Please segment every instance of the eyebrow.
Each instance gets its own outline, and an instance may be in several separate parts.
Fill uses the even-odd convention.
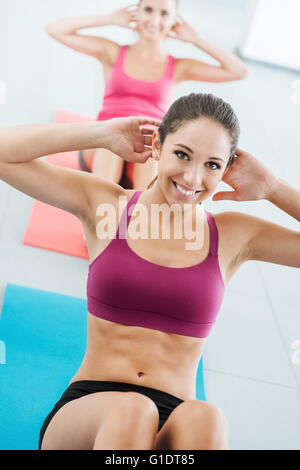
[[[174,145],[179,146],[180,146],[184,148],[191,153],[194,154],[193,150],[186,146],[186,145],[179,143]],[[212,160],[217,160],[221,161],[225,163],[226,162],[222,159],[217,157],[210,157],[207,159]]]
[[[169,13],[169,10],[163,9],[161,9],[161,12],[164,13]],[[154,8],[148,5],[147,7],[147,5],[143,8],[150,8],[152,11],[153,9]]]

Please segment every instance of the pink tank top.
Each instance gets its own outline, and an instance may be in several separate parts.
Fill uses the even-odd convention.
[[[133,208],[142,192],[137,190],[132,197],[123,213],[116,236],[95,260],[90,264],[87,285],[87,303],[89,313],[109,321],[129,325],[142,327],[187,336],[202,338],[207,337],[217,317],[224,295],[225,287],[219,266],[218,255],[218,231],[213,216],[205,210],[209,227],[210,237],[210,249],[207,258],[199,264],[190,267],[178,268],[162,266],[148,261],[137,255],[129,246],[125,237]]]
[[[137,116],[147,116],[162,120],[172,102],[174,72],[176,59],[171,55],[169,55],[168,63],[163,77],[159,80],[150,82],[146,81],[137,80],[126,74],[124,70],[124,59],[129,46],[121,46],[120,52],[105,86],[102,108],[97,118],[99,120],[104,120],[118,117]]]

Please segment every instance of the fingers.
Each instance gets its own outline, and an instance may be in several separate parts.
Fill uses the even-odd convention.
[[[235,152],[235,154],[237,157],[242,155],[245,154],[250,154],[244,150],[240,148],[237,148]]]
[[[132,4],[124,8],[127,10],[132,11],[137,11],[138,9],[138,5],[136,4]]]
[[[185,23],[185,21],[183,17],[178,13],[177,15],[177,19],[178,19],[183,23]]]
[[[139,126],[142,126],[147,124],[152,125],[157,127],[161,127],[160,126],[162,122],[161,120],[153,119],[155,118],[145,117],[140,117],[142,118],[138,118]]]
[[[132,5],[126,8],[126,9],[131,15],[136,17],[137,15],[138,10],[138,6],[136,5]]]
[[[239,148],[235,151],[235,156],[237,157],[233,160],[235,160],[241,164],[246,165],[247,165],[251,162],[255,161],[255,158],[251,153],[247,152],[246,151]]]
[[[153,134],[157,129],[156,127],[155,129],[148,127],[144,127],[140,129],[141,132],[143,136],[152,136]]]
[[[145,163],[148,159],[152,157],[152,150],[145,150],[144,152],[140,153],[134,153],[134,161],[142,163]]]
[[[150,129],[145,128],[143,129],[142,130],[143,140],[144,146],[148,146],[152,148],[153,139],[153,135],[155,131],[156,130]]]
[[[129,22],[130,23],[137,22],[138,16],[138,6],[136,5],[131,5],[125,8],[125,10],[130,14],[131,18]],[[128,28],[133,30],[135,31],[137,30],[137,26],[129,26],[128,24]]]
[[[149,127],[141,127],[140,130],[143,135],[149,135],[153,133],[154,131],[154,129],[150,129]]]
[[[144,146],[148,146],[152,148],[152,136],[145,136],[144,139]]]
[[[235,191],[226,191],[224,192],[220,192],[215,194],[212,199],[214,200],[212,201],[229,200],[237,201],[237,195]]]

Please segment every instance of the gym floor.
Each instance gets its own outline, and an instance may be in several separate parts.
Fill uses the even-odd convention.
[[[300,364],[293,364],[293,342],[300,339],[300,278],[298,269],[273,264],[251,261],[244,264],[229,284],[220,314],[207,343],[204,354],[204,376],[207,399],[221,408],[229,421],[230,449],[300,449]],[[0,126],[42,122],[53,122],[57,109],[61,108],[95,116],[100,108],[104,82],[99,64],[92,59],[63,47],[46,35],[44,27],[49,20],[61,17],[101,14],[94,1],[67,0],[27,1],[10,0],[3,5],[0,21],[0,77],[7,85],[6,102],[0,106]],[[248,61],[249,77],[244,81],[220,84],[188,82],[177,90],[174,98],[193,92],[212,92],[230,102],[239,116],[242,130],[240,147],[252,153],[277,174],[295,187],[299,184],[300,156],[299,124],[300,104],[292,104],[292,84],[300,78],[297,72]],[[33,200],[0,181],[0,308],[6,284],[12,283],[79,297],[85,297],[89,261],[23,245],[22,240],[32,208]],[[246,0],[204,0],[195,4],[194,0],[185,0],[182,4],[181,13],[186,20],[198,28],[202,36],[234,52],[243,44],[247,20]],[[299,223],[267,201],[239,203],[231,201],[219,202],[208,201],[204,207],[213,213],[234,210],[258,216],[298,231]],[[176,56],[206,58],[194,46],[169,39],[167,48]],[[123,44],[134,42],[134,33],[117,27],[105,27],[101,32],[96,28],[93,33],[102,34]],[[102,14],[127,5],[123,0],[112,0]],[[231,189],[223,183],[219,189]]]

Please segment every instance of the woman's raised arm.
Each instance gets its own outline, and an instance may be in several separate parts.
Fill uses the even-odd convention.
[[[111,50],[121,47],[116,42],[102,37],[79,34],[78,30],[95,27],[114,25],[122,26],[131,29],[136,29],[129,24],[134,20],[134,16],[133,12],[137,8],[127,7],[115,11],[110,14],[93,16],[75,17],[59,19],[49,22],[46,26],[46,32],[52,37],[63,44],[77,51],[94,57],[101,61],[108,58]]]
[[[252,229],[252,236],[249,240],[249,259],[264,261],[294,267],[300,268],[300,231],[294,231],[265,220],[258,219]],[[277,183],[270,192],[266,195],[266,199],[299,221],[300,221],[300,191],[292,187],[285,181],[278,179]]]
[[[236,152],[237,158],[223,177],[223,181],[231,186],[235,190],[219,192],[212,197],[214,201],[223,200],[246,201],[266,199],[300,222],[300,191],[274,175],[269,169],[250,154],[238,148]],[[243,242],[243,260],[256,260],[300,268],[300,232],[279,225],[251,215],[233,212],[226,212],[227,217],[234,221],[239,228]]]
[[[18,126],[0,129],[0,179],[26,194],[41,201],[70,212],[82,219],[93,218],[94,214],[90,214],[91,198],[97,184],[97,197],[105,199],[105,193],[122,192],[121,186],[91,174],[54,165],[38,158],[47,155],[77,150],[100,148],[105,148],[112,151],[128,161],[144,162],[152,156],[151,146],[153,130],[141,128],[145,125],[159,126],[161,122],[150,118],[120,118],[102,122],[90,122],[66,124],[38,124]]]
[[[220,65],[213,65],[200,60],[185,58],[177,59],[177,77],[178,81],[193,81],[222,82],[240,80],[246,78],[248,74],[248,70],[245,64],[235,55],[221,47],[217,46],[206,40],[199,35],[197,30],[184,20],[182,16],[178,15],[178,21],[171,31],[168,37],[190,43],[206,53],[217,61]]]

